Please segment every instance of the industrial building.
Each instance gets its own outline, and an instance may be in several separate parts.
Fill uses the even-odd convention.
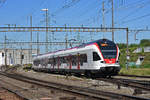
[[[33,54],[34,55],[38,54],[37,53],[37,50],[33,49],[32,48],[32,52],[30,49],[0,49],[0,66],[5,65],[12,65],[23,64],[27,64],[32,63]]]

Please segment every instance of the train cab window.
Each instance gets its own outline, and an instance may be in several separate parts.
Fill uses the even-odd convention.
[[[93,61],[96,61],[101,60],[100,56],[96,53],[98,52],[93,52]]]

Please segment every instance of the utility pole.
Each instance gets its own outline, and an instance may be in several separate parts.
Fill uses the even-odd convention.
[[[81,32],[78,32],[77,37],[77,41],[79,41],[79,46],[81,44],[80,33]]]
[[[136,36],[139,32],[138,30],[136,33],[135,31],[134,37],[135,41],[139,39],[136,38]]]
[[[93,40],[93,34],[92,36],[93,32],[90,32],[90,37],[92,42]]]
[[[4,55],[5,59],[5,67],[7,67],[7,55],[6,42],[7,38],[5,34],[4,44],[5,43],[4,47],[5,57]]]
[[[37,56],[39,53],[39,32],[37,32]]]
[[[103,19],[103,23],[102,27],[105,28],[105,16],[104,15],[105,11],[104,4],[104,0],[102,4],[103,8],[102,11]],[[104,37],[104,32],[103,34],[103,39]]]
[[[30,36],[31,34],[30,39],[30,43],[31,41],[30,45],[30,49],[29,52],[30,50],[29,54],[29,58],[30,56],[29,61],[30,63],[32,60],[32,16],[30,16],[30,22],[31,32]]]
[[[127,33],[126,34],[127,45],[126,56],[127,61],[126,62],[126,68],[128,71],[128,62],[130,58],[129,53],[128,43],[129,44],[128,38],[129,32],[128,27],[126,30]]]
[[[66,50],[68,47],[68,33],[66,32],[65,40],[66,42]],[[65,27],[66,29],[66,25],[65,23]]]
[[[114,9],[113,4],[113,0],[112,1],[112,41],[114,41],[114,29],[113,31],[114,25]]]
[[[104,4],[104,0],[103,3],[103,10],[102,8],[103,14],[102,12],[103,16],[103,29],[105,26],[105,16],[104,15],[105,11]]]
[[[46,43],[48,42],[48,8],[44,9],[41,10],[44,11],[45,11],[45,15],[46,23]],[[48,52],[48,45],[47,43],[45,47],[45,52]]]
[[[22,48],[21,46],[20,55],[20,64],[22,65],[23,64],[22,61],[23,63],[22,59],[23,61],[22,52]]]
[[[30,39],[29,48],[30,48],[28,52],[28,58],[29,56],[28,62],[29,64],[32,60],[32,14],[30,17]]]
[[[66,46],[66,50],[68,47],[68,36],[67,32],[65,38],[66,44],[65,42]]]

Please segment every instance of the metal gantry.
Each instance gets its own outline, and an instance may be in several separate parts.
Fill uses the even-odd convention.
[[[119,30],[126,30],[126,28],[115,28],[107,27],[109,28],[105,27],[106,28],[100,27],[0,27],[0,32],[30,32],[32,30],[34,32],[47,32],[45,31],[52,32],[112,32],[112,30],[118,31]]]
[[[66,27],[0,27],[0,32],[31,32],[32,29],[32,32],[107,32],[118,31],[122,31],[120,30],[126,31],[126,38],[127,42],[126,40],[127,48],[127,59],[129,55],[128,44],[128,38],[129,32],[128,28],[119,28],[105,27],[106,28],[100,27],[82,27],[84,26],[80,27],[68,27],[64,26]],[[44,44],[47,45],[49,42],[46,41]],[[127,69],[128,67],[128,58],[127,60]],[[40,42],[39,42],[35,44],[40,44]],[[30,43],[32,44],[35,42]],[[50,44],[52,43],[51,41]]]
[[[32,42],[32,45],[52,45],[50,44],[59,45],[65,45],[67,43],[65,42]],[[0,42],[0,45],[29,45],[31,43],[29,42],[7,42],[3,43],[5,42]],[[68,44],[72,43],[73,44],[81,44],[78,42],[67,42]]]

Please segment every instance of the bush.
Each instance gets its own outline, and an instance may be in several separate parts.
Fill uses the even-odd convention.
[[[139,67],[143,68],[150,68],[150,64],[146,64]]]

